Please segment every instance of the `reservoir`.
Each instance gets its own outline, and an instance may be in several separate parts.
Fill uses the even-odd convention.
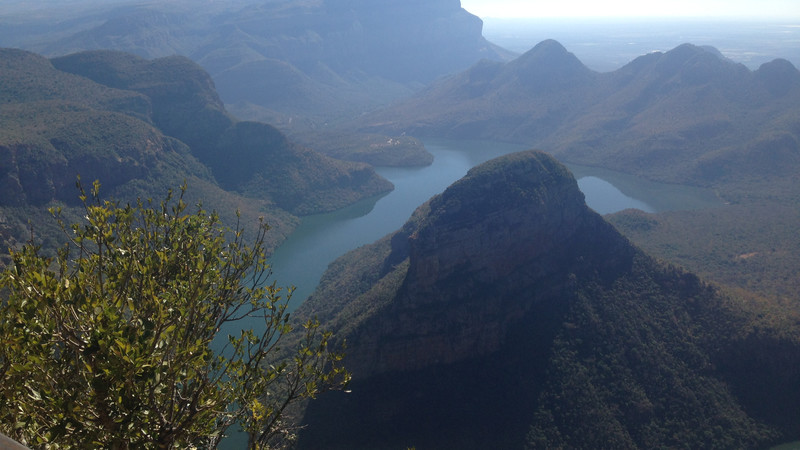
[[[274,253],[270,259],[273,270],[272,280],[276,280],[279,286],[297,286],[288,309],[293,310],[312,293],[329,263],[348,251],[373,242],[398,229],[406,222],[416,208],[433,196],[442,192],[451,184],[465,175],[470,168],[501,155],[527,149],[522,145],[480,141],[462,141],[431,139],[424,142],[426,147],[435,157],[431,166],[406,168],[392,167],[376,168],[377,172],[396,185],[393,191],[381,197],[364,200],[348,207],[331,213],[304,217],[300,225]],[[589,206],[604,215],[629,208],[636,208],[648,212],[701,208],[721,205],[713,192],[698,188],[650,182],[637,177],[608,170],[583,166],[567,165],[575,176]]]

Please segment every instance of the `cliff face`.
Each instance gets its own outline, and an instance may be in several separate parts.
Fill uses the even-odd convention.
[[[747,321],[726,300],[691,274],[659,264],[639,251],[586,205],[572,175],[551,157],[539,152],[525,152],[493,160],[470,171],[467,176],[419,208],[401,230],[332,264],[319,289],[298,311],[299,315],[316,315],[348,342],[346,365],[354,374],[351,394],[332,393],[311,404],[306,414],[307,429],[301,437],[301,448],[497,448],[610,447],[763,445],[786,430],[782,424],[764,418],[751,396],[736,397],[742,374],[716,369],[737,366],[730,355],[748,332]],[[773,379],[800,378],[800,374],[785,375],[777,364],[765,367],[756,384],[766,387]],[[800,358],[797,346],[789,358]],[[787,395],[800,398],[795,388]]]
[[[70,23],[65,25],[62,17],[43,17],[9,31],[0,26],[0,34],[8,34],[14,45],[50,55],[61,55],[85,50],[110,49],[125,51],[150,59],[180,54],[198,62],[212,75],[222,97],[227,104],[241,103],[240,117],[249,111],[251,119],[269,119],[270,124],[285,120],[284,126],[298,126],[288,120],[289,116],[306,116],[318,121],[337,120],[348,114],[357,115],[410,93],[421,85],[441,76],[465,69],[482,58],[509,59],[512,55],[482,38],[482,20],[462,9],[458,0],[399,1],[395,0],[273,0],[268,2],[248,0],[231,2],[211,2],[199,7],[193,2],[112,6],[102,10],[72,11]],[[52,26],[51,22],[60,22],[59,33],[35,33],[42,27]]]
[[[421,293],[437,290],[439,285],[467,277],[482,283],[493,283],[501,279],[516,268],[542,256],[570,239],[588,219],[583,202],[583,194],[577,189],[573,179],[560,164],[547,157],[531,158],[526,154],[519,154],[502,161],[503,169],[499,175],[491,166],[482,166],[432,200],[429,205],[430,211],[409,239],[410,265],[407,287],[414,292]]]
[[[326,55],[326,60],[331,66],[343,69],[356,67],[370,73],[401,82],[428,82],[438,77],[469,66],[483,57],[496,59],[502,52],[482,38],[482,20],[462,9],[459,1],[387,1],[327,1],[328,23],[340,23],[334,27],[338,30],[351,30],[346,35],[331,33],[330,37],[346,36],[345,40],[332,39],[334,51]],[[362,58],[350,59],[354,48],[362,51]]]

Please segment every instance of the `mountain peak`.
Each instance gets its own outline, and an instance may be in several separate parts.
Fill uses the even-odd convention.
[[[474,168],[465,176],[429,202],[429,212],[410,239],[410,266],[407,284],[416,291],[438,289],[432,284],[446,282],[452,277],[465,278],[465,265],[469,274],[486,282],[494,281],[518,266],[548,250],[553,243],[559,241],[555,236],[571,233],[585,210],[584,198],[570,172],[552,157],[542,152],[527,151],[498,158]],[[463,239],[469,234],[475,239]]]
[[[590,271],[592,277],[606,278],[627,265],[633,253],[633,247],[587,206],[572,173],[551,156],[539,151],[526,151],[497,158],[470,170],[467,175],[417,209],[408,223],[389,240],[391,248],[381,266],[402,279],[385,310],[377,314],[357,334],[348,340],[357,355],[347,362],[354,373],[366,376],[392,371],[420,370],[447,361],[454,362],[494,351],[500,346],[507,325],[501,322],[490,324],[494,331],[489,334],[472,316],[491,310],[494,317],[512,316],[533,307],[534,303],[528,299],[529,289],[541,283],[566,284],[565,276]],[[462,328],[457,343],[451,339],[453,322]],[[451,323],[435,320],[442,315],[451,315]],[[377,336],[383,336],[378,342],[372,339]]]
[[[657,63],[657,71],[670,74],[678,73],[684,70],[701,65],[705,67],[721,67],[735,64],[723,56],[721,52],[714,47],[708,46],[699,46],[687,43],[679,46],[662,54]]]
[[[573,54],[569,52],[558,42],[552,39],[540,42],[536,46],[507,65],[507,69],[527,85],[539,89],[550,89],[575,84],[579,80],[588,78],[592,72]]]
[[[664,442],[689,446],[699,443],[743,442],[755,448],[771,436],[757,427],[727,388],[724,378],[712,372],[708,361],[718,360],[720,340],[703,332],[715,325],[725,330],[732,316],[721,305],[721,299],[695,276],[657,263],[632,245],[600,216],[587,208],[571,174],[550,155],[528,151],[495,159],[478,167],[417,210],[402,230],[376,243],[357,250],[331,265],[318,290],[298,311],[299,318],[325,311],[320,320],[340,324],[339,336],[347,340],[346,366],[354,374],[350,393],[329,395],[312,403],[304,416],[307,426],[298,443],[299,448],[362,449],[407,447],[411,443],[422,448],[522,448],[527,440],[533,448],[638,448]],[[730,425],[723,436],[708,438],[706,416]],[[688,416],[698,425],[687,427],[680,421]],[[487,417],[484,411],[504,411]],[[698,403],[708,406],[696,413]]]
[[[574,66],[585,67],[576,56],[568,51],[562,44],[557,41],[552,39],[548,39],[539,43],[530,50],[522,55],[516,60],[518,64],[525,65],[540,63],[556,63],[560,65],[564,65],[568,64]]]
[[[800,71],[790,62],[784,59],[777,59],[764,64],[754,73],[759,81],[760,80],[767,90],[776,95],[782,95],[793,89],[800,87]]]
[[[559,42],[554,39],[546,39],[537,44],[532,50],[534,52],[547,52],[564,54],[568,53],[567,49]]]

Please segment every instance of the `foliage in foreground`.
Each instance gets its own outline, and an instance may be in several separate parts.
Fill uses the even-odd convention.
[[[124,448],[214,448],[230,426],[238,423],[249,435],[249,449],[280,445],[293,435],[282,414],[291,403],[346,384],[350,376],[338,364],[342,356],[328,347],[330,334],[321,331],[316,320],[305,322],[304,338],[289,353],[278,347],[291,328],[286,307],[291,291],[286,296],[274,282],[268,283],[269,270],[263,244],[267,227],[263,222],[252,247],[242,241],[242,228],[226,229],[215,215],[198,208],[193,214],[185,214],[184,187],[177,201],[170,194],[157,206],[150,201],[124,206],[99,199],[99,183],[95,183],[90,199],[82,192],[86,223],[67,226],[53,210],[69,241],[54,258],[44,257],[39,246],[31,242],[12,254],[13,264],[0,276],[5,298],[0,309],[0,430],[32,447],[64,448],[81,447]]]

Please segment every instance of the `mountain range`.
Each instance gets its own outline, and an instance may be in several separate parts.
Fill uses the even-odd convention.
[[[794,257],[800,245],[796,229],[800,184],[800,73],[788,60],[776,59],[753,70],[724,58],[715,48],[684,44],[666,52],[656,52],[641,56],[614,72],[600,73],[590,70],[558,42],[547,39],[510,63],[483,61],[458,74],[442,78],[410,98],[352,123],[363,132],[515,142],[544,150],[566,162],[611,169],[670,184],[701,186],[710,189],[726,207],[707,210],[665,212],[645,217],[634,211],[621,212],[610,219],[630,238],[656,256],[673,261],[707,278],[786,302],[798,301],[797,284],[793,282],[800,260]]]
[[[565,167],[544,153],[528,151],[499,158],[483,164],[420,207],[400,230],[333,262],[317,290],[298,312],[301,317],[315,316],[347,342],[346,366],[354,373],[349,393],[331,393],[309,404],[299,448],[653,448],[657,447],[756,448],[796,436],[800,401],[800,343],[797,332],[798,317],[755,311],[692,274],[658,261],[642,252],[587,206],[574,178]]]
[[[0,18],[0,37],[4,42],[49,56],[59,56],[86,50],[111,49],[125,51],[149,59],[178,54],[191,58],[210,73],[222,98],[238,116],[265,120],[282,128],[294,126],[322,126],[326,122],[356,115],[410,93],[436,78],[465,69],[481,58],[509,59],[512,54],[486,41],[482,35],[482,20],[462,9],[459,0],[301,0],[206,2],[199,8],[196,2],[183,0],[164,3],[118,2],[75,2],[67,8],[37,11],[33,14],[11,10]]]
[[[723,57],[716,49],[685,44],[665,53],[657,52],[642,56],[614,72],[598,73],[587,68],[558,42],[546,40],[510,63],[482,61],[462,73],[441,79],[413,97],[360,122],[363,129],[374,132],[517,142],[544,149],[565,161],[614,169],[661,181],[709,186],[722,182],[760,177],[793,177],[800,166],[800,73],[789,61],[777,59],[752,71]]]

